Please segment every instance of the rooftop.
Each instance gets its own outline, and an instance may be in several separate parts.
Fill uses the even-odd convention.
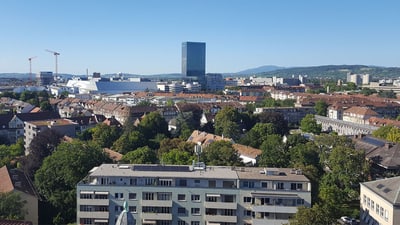
[[[291,168],[272,168],[250,167],[211,166],[208,166],[203,169],[196,169],[192,166],[178,165],[169,165],[147,164],[143,165],[135,164],[103,164],[98,167],[93,168],[90,175],[92,177],[100,176],[133,177],[147,177],[170,178],[181,178],[204,179],[247,179],[266,180],[289,181],[293,181],[308,182],[309,180],[298,170]]]
[[[375,193],[380,196],[394,205],[400,205],[400,194],[399,196],[400,190],[400,176],[389,178],[373,181],[362,183],[361,185],[366,187]]]

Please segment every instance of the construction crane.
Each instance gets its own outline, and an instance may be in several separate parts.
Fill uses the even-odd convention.
[[[30,69],[29,78],[29,83],[32,82],[32,59],[38,58],[36,57],[38,56],[34,56],[29,58],[28,57]]]
[[[60,56],[60,53],[46,49],[46,51],[52,53],[55,57],[55,77],[58,77],[58,61],[57,59],[59,54]]]

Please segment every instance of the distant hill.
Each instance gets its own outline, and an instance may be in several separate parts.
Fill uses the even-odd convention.
[[[306,75],[311,78],[322,78],[345,79],[348,72],[360,74],[370,74],[371,79],[392,78],[400,78],[400,67],[384,67],[360,65],[328,65],[304,67],[282,67],[270,65],[267,65],[248,69],[234,73],[225,73],[222,75],[231,77],[244,76],[249,76],[270,77],[274,76],[281,77],[288,77],[302,75]],[[151,79],[164,80],[180,79],[183,76],[179,73],[171,73],[169,74],[139,75],[137,74],[123,74],[124,77],[142,77]],[[30,74],[26,73],[0,73],[0,78],[5,78],[28,79]],[[74,76],[70,74],[58,74],[61,76],[67,78]],[[102,77],[111,77],[117,74],[102,74]],[[85,77],[85,75],[74,75],[79,76]]]
[[[286,68],[282,67],[271,65],[264,65],[266,66],[255,67],[257,68],[252,68],[241,71],[234,73],[236,75],[240,75],[257,74],[267,72],[269,72],[279,70],[285,69]]]
[[[322,78],[345,79],[348,72],[359,74],[370,74],[371,77],[376,79],[383,78],[393,78],[400,77],[400,67],[382,67],[376,66],[354,65],[325,65],[323,66],[301,67],[296,67],[276,70],[257,74],[257,76],[262,76],[269,77],[273,76],[282,77],[288,77],[302,75],[306,75],[312,78]]]

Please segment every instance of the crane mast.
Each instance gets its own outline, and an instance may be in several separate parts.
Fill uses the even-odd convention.
[[[38,56],[34,56],[29,58],[28,57],[30,69],[29,78],[29,83],[33,82],[32,81],[32,59],[38,58],[36,57]]]
[[[57,52],[46,49],[46,51],[52,53],[55,57],[55,76],[58,77],[58,57],[60,54],[61,53]]]

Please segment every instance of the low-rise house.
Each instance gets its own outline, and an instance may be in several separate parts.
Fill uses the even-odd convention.
[[[18,194],[21,198],[21,200],[26,202],[23,208],[23,210],[27,212],[24,219],[31,222],[34,225],[38,225],[38,202],[39,198],[31,180],[26,176],[25,176],[24,172],[18,169],[10,169],[6,166],[0,167],[0,193],[7,193],[14,192]],[[4,223],[7,224],[14,224],[9,221],[7,221],[11,223]],[[22,224],[27,224],[26,222]]]

